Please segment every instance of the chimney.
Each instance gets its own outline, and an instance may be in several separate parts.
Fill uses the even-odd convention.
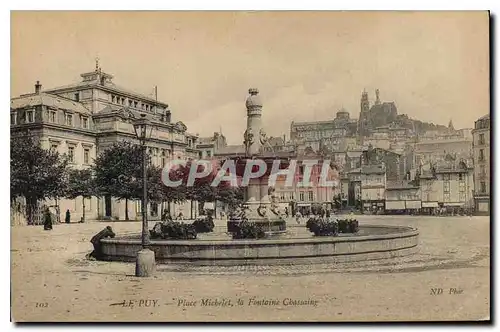
[[[35,85],[35,93],[38,94],[41,92],[41,88],[42,86],[38,80]]]

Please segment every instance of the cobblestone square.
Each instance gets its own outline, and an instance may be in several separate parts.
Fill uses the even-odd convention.
[[[177,265],[159,265],[153,278],[142,279],[134,277],[134,263],[89,261],[84,256],[92,250],[89,238],[109,224],[118,235],[140,233],[141,222],[90,222],[83,224],[55,225],[53,231],[43,231],[43,227],[12,227],[12,292],[13,320],[18,321],[149,321],[326,321],[477,320],[489,317],[490,270],[489,217],[363,216],[359,216],[360,223],[413,226],[420,231],[419,251],[415,255],[391,259],[350,263],[302,265],[213,267]],[[223,227],[224,221],[217,221],[217,227]],[[290,227],[296,221],[289,220]]]

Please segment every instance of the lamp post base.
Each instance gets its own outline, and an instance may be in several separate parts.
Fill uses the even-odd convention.
[[[136,268],[135,273],[136,277],[148,277],[152,276],[155,272],[156,268],[155,259],[155,255],[154,251],[146,248],[141,250],[137,253]]]

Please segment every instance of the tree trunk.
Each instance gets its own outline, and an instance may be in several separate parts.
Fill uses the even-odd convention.
[[[82,222],[85,222],[85,197],[82,197],[82,204],[83,208],[82,217]]]
[[[129,221],[128,208],[128,200],[126,197],[125,202],[125,220],[128,221]],[[143,209],[142,205],[141,208],[142,209]]]
[[[27,224],[29,225],[33,225],[34,223],[34,215],[36,207],[36,200],[30,197],[28,198],[26,198],[26,208]]]

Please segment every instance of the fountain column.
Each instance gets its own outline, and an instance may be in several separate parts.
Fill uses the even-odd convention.
[[[249,95],[246,101],[247,117],[247,127],[244,134],[244,141],[246,158],[251,159],[259,155],[261,148],[261,144],[260,135],[262,127],[262,122],[261,118],[262,114],[262,103],[258,94],[259,93],[258,89],[252,88],[249,91]],[[245,189],[246,195],[245,195],[250,211],[255,212],[260,205],[261,197],[261,180],[256,178],[257,179],[250,179],[248,186]]]
[[[269,188],[267,171],[264,175],[259,178],[250,179],[249,183],[244,189],[246,204],[247,207],[244,212],[244,215],[228,220],[228,232],[233,232],[238,228],[243,216],[252,223],[260,223],[267,234],[281,233],[286,231],[286,222],[276,211],[271,208],[271,202],[268,190]],[[239,170],[246,169],[246,161],[264,157],[261,148],[267,141],[265,133],[262,129],[262,104],[257,89],[249,89],[249,95],[246,101],[247,117],[247,127],[244,134],[245,156],[245,161],[239,159]],[[266,160],[269,172],[271,165],[269,165],[270,160]]]

